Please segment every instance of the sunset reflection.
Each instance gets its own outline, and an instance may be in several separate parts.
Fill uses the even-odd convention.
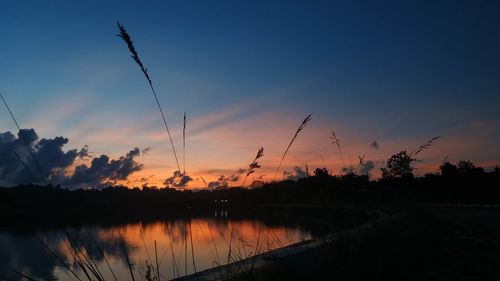
[[[169,221],[158,221],[146,224],[134,223],[112,227],[98,227],[92,226],[64,231],[58,231],[43,235],[41,239],[46,246],[54,253],[43,258],[55,260],[51,275],[60,280],[72,280],[72,273],[58,262],[57,258],[65,262],[72,271],[81,278],[85,278],[85,274],[77,263],[93,263],[105,280],[110,280],[114,279],[113,273],[119,280],[130,278],[130,273],[126,260],[127,253],[135,275],[145,276],[149,264],[156,270],[156,263],[158,263],[161,279],[171,279],[214,267],[237,261],[298,242],[312,238],[310,232],[295,227],[279,226],[270,226],[258,220],[231,220],[216,217],[208,218],[181,219]],[[34,274],[28,263],[24,268],[25,274]]]

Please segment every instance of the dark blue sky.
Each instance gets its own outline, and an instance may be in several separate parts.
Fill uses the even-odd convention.
[[[151,147],[155,153],[142,161],[155,173],[175,168],[154,102],[145,82],[117,34],[116,20],[121,21],[130,33],[159,93],[178,145],[183,112],[187,111],[191,121],[189,164],[202,174],[205,169],[236,169],[245,165],[261,144],[265,146],[268,167],[274,167],[295,128],[308,113],[313,112],[313,121],[286,166],[291,167],[308,163],[322,165],[321,156],[336,172],[342,164],[327,140],[331,128],[341,135],[346,152],[354,159],[366,152],[373,161],[379,161],[402,149],[408,150],[434,136],[442,136],[441,142],[424,162],[430,167],[446,156],[456,160],[465,158],[487,165],[500,161],[500,149],[496,146],[500,140],[500,5],[498,1],[259,1],[105,1],[0,1],[0,90],[10,102],[23,127],[32,127],[45,137],[62,135],[70,139],[69,147],[87,144],[98,153],[122,154],[134,146]],[[15,130],[6,112],[0,111],[0,131]],[[371,151],[367,144],[374,140],[381,142],[381,151]]]

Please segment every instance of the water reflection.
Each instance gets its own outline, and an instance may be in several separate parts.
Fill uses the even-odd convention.
[[[161,279],[170,279],[246,258],[264,252],[310,238],[310,233],[299,228],[280,225],[269,226],[258,220],[230,220],[226,211],[219,212],[212,218],[203,218],[164,220],[146,223],[133,223],[114,226],[110,225],[91,226],[24,233],[4,231],[0,232],[0,279],[11,280],[19,280],[23,279],[19,273],[35,278],[46,280],[76,280],[74,274],[83,279],[88,275],[99,275],[105,280],[130,279],[129,263],[136,279],[143,279],[148,273],[154,276],[158,275],[158,267]]]

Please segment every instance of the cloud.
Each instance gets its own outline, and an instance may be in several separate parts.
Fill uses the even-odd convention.
[[[209,188],[213,188],[228,187],[228,184],[229,178],[228,178],[223,175],[222,175],[215,181],[209,182],[208,185]]]
[[[18,133],[17,139],[11,132],[0,133],[0,184],[5,185],[22,184],[42,181],[42,176],[48,180],[52,180],[53,175],[57,174],[71,166],[77,158],[83,158],[88,157],[88,147],[86,146],[80,150],[72,149],[66,152],[62,148],[70,141],[66,138],[62,137],[56,137],[53,139],[39,138],[34,129],[21,129]]]
[[[376,164],[373,161],[369,160],[365,162],[361,166],[359,170],[362,175],[364,175],[371,176],[371,172],[375,167]]]
[[[308,176],[306,171],[304,171],[301,167],[297,166],[296,166],[291,170],[293,171],[285,171],[283,172],[283,176],[285,180],[297,180]]]
[[[234,182],[238,182],[240,179],[240,175],[241,175],[247,171],[244,169],[238,169],[236,172],[229,177],[229,181]]]
[[[92,159],[90,166],[83,164],[76,167],[74,173],[61,181],[65,184],[76,185],[82,185],[92,187],[101,187],[105,185],[114,184],[120,180],[126,180],[130,174],[139,171],[143,169],[143,165],[133,159],[141,154],[139,148],[135,148],[119,158],[110,160],[108,156],[104,154],[98,157]]]
[[[50,139],[45,138],[39,139],[34,129],[21,129],[16,137],[10,132],[0,133],[0,185],[10,186],[11,185],[41,182],[41,173],[50,183],[65,185],[72,187],[98,187],[121,180],[126,180],[130,174],[142,169],[143,165],[133,159],[142,153],[137,147],[118,159],[110,159],[106,154],[93,158],[90,165],[82,164],[77,166],[72,173],[71,168],[77,159],[91,159],[87,145],[80,149],[63,150],[64,146],[69,143],[69,139],[61,136]]]
[[[168,178],[164,181],[164,185],[171,188],[181,188],[186,187],[186,185],[194,179],[184,173],[183,175],[180,171],[174,171],[173,176]]]
[[[212,181],[208,183],[208,187],[211,188],[215,188],[228,187],[230,182],[238,182],[240,179],[242,174],[243,174],[247,171],[244,169],[240,168],[230,176],[228,177],[221,175],[216,181]]]

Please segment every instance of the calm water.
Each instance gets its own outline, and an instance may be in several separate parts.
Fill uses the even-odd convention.
[[[30,277],[46,280],[77,280],[72,274],[61,265],[61,261],[68,265],[82,280],[87,280],[78,263],[91,263],[93,268],[98,268],[105,280],[115,280],[112,273],[120,280],[131,280],[126,257],[128,255],[136,280],[142,280],[147,271],[148,264],[153,264],[156,272],[156,259],[159,264],[161,279],[170,279],[192,273],[198,271],[245,258],[250,256],[311,238],[311,233],[297,226],[269,225],[259,220],[232,220],[227,218],[225,212],[217,216],[191,219],[163,220],[146,223],[134,223],[118,225],[92,225],[76,228],[56,229],[18,232],[5,230],[0,231],[0,280],[22,280],[21,275],[12,271],[13,269]]]

